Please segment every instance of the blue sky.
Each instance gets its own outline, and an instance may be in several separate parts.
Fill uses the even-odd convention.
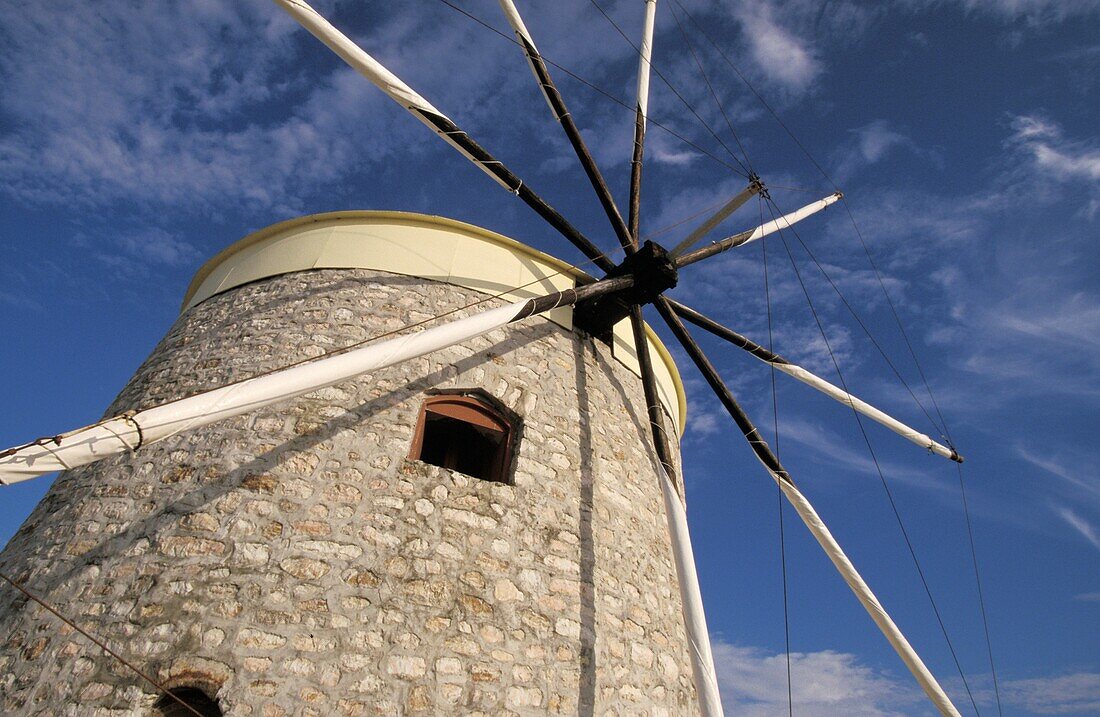
[[[1093,0],[946,0],[713,3],[685,2],[847,195],[961,453],[985,589],[1005,715],[1080,715],[1100,713],[1100,451],[1095,442],[1100,404],[1100,136],[1100,3]],[[5,384],[0,443],[6,446],[94,421],[174,319],[187,281],[205,258],[253,229],[303,213],[352,208],[400,209],[446,215],[491,228],[573,261],[581,257],[537,218],[336,60],[270,2],[205,2],[0,4],[0,366]],[[478,139],[602,246],[615,247],[613,235],[515,47],[437,2],[317,4],[331,19]],[[696,553],[727,705],[742,715],[785,711],[786,686],[776,490],[684,359],[691,415],[684,451]],[[779,375],[780,453],[794,476],[965,714],[973,713],[857,427],[846,410]],[[792,513],[785,514],[795,712],[800,715],[929,715],[907,673]],[[951,465],[872,425],[867,429],[982,714],[996,714],[956,474]],[[687,228],[659,231],[728,197],[745,185],[729,168],[651,124],[644,189],[643,233],[673,245]],[[704,39],[694,44],[756,170],[773,186],[776,203],[788,211],[832,189]],[[542,53],[621,99],[633,95],[634,53],[587,0],[520,4]],[[850,221],[836,208],[800,225],[799,233],[919,397],[924,390]],[[845,377],[856,393],[927,432],[933,428],[793,236],[787,238]],[[673,295],[763,343],[768,335],[761,246],[753,245],[685,270]],[[829,378],[835,373],[781,241],[767,240],[776,350]],[[557,71],[558,84],[624,207],[633,114]],[[664,0],[660,4],[655,64],[729,147],[735,146]],[[753,359],[702,336],[706,349],[762,429],[772,426],[769,372]],[[651,117],[728,163],[721,146],[655,77]],[[3,489],[0,539],[9,538],[48,486],[42,481]],[[631,38],[640,33],[640,2],[607,0],[605,7]],[[458,4],[504,29],[495,1],[463,0]],[[751,204],[723,225],[731,232],[755,224],[760,210]]]

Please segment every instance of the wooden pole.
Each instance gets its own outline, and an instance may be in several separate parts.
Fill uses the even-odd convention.
[[[748,231],[739,233],[717,242],[677,257],[676,262],[678,268],[688,265],[738,246],[757,240],[788,227],[814,214],[823,210],[840,199],[843,195],[838,192]]]
[[[868,613],[914,676],[920,686],[944,717],[960,717],[959,713],[944,691],[863,579],[809,502],[794,483],[790,476],[720,377],[716,369],[687,331],[666,298],[660,296],[654,304],[743,434],[758,459],[764,466]]]
[[[636,244],[614,201],[609,188],[586,145],[576,124],[553,80],[544,61],[523,21],[513,0],[499,0],[505,15],[512,27],[525,53],[534,75],[555,117],[561,125],[605,211],[623,249],[630,255],[636,248]]]
[[[629,231],[636,247],[639,240],[640,208],[640,191],[647,117],[653,41],[655,24],[656,0],[646,0],[646,7],[641,46],[640,45],[633,147],[631,166],[629,210]]]
[[[442,138],[489,175],[504,188],[516,195],[605,272],[616,266],[587,238],[516,175],[413,89],[339,31],[303,0],[273,0],[305,28],[346,62],[419,120],[430,127]]]
[[[674,257],[680,255],[696,243],[706,234],[711,231],[738,208],[762,190],[764,186],[755,178],[746,189],[736,195],[713,215],[694,230],[669,253]]]
[[[730,329],[716,322],[695,310],[669,298],[666,303],[677,315],[744,350],[769,365],[857,411],[917,445],[945,458],[961,463],[965,460],[955,449],[942,445],[926,435],[901,422],[855,396]]]

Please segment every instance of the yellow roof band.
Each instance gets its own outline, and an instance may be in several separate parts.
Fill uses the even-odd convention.
[[[184,296],[183,311],[219,293],[261,279],[302,270],[363,268],[429,279],[495,295],[511,301],[539,296],[573,287],[576,279],[589,275],[563,261],[499,234],[453,219],[407,212],[356,210],[309,215],[274,224],[250,234],[218,253],[199,269]],[[678,425],[681,436],[686,425],[686,400],[680,375],[666,347],[647,324],[647,335],[660,360],[654,364],[660,398]],[[614,355],[619,362],[637,374],[638,366],[629,319],[614,326]],[[572,307],[564,307],[548,313],[547,318],[567,328],[572,328]]]

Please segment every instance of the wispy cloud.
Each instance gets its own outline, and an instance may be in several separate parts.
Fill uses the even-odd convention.
[[[1011,704],[1041,715],[1083,715],[1100,713],[1100,673],[1090,672],[1078,672],[1066,675],[1014,680],[1003,683],[1002,691],[1004,699]]]
[[[1100,551],[1100,533],[1098,533],[1096,526],[1069,507],[1062,506],[1055,508],[1056,513],[1072,528],[1096,548]]]
[[[1073,181],[1100,182],[1100,148],[1084,142],[1076,142],[1065,138],[1060,126],[1036,114],[1015,117],[1012,123],[1014,131],[1008,142],[1019,147],[1032,158],[1037,169],[1059,181]]]
[[[958,4],[968,11],[983,13],[1004,20],[1025,20],[1035,25],[1059,22],[1071,17],[1094,14],[1100,11],[1100,3],[1096,0],[955,0]]]

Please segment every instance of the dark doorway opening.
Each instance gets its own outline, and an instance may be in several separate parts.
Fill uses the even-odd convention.
[[[190,687],[182,687],[171,690],[171,694],[184,702],[190,709],[168,695],[164,695],[154,704],[155,716],[160,717],[195,717],[196,712],[203,717],[223,717],[223,713],[218,704],[201,689]]]

